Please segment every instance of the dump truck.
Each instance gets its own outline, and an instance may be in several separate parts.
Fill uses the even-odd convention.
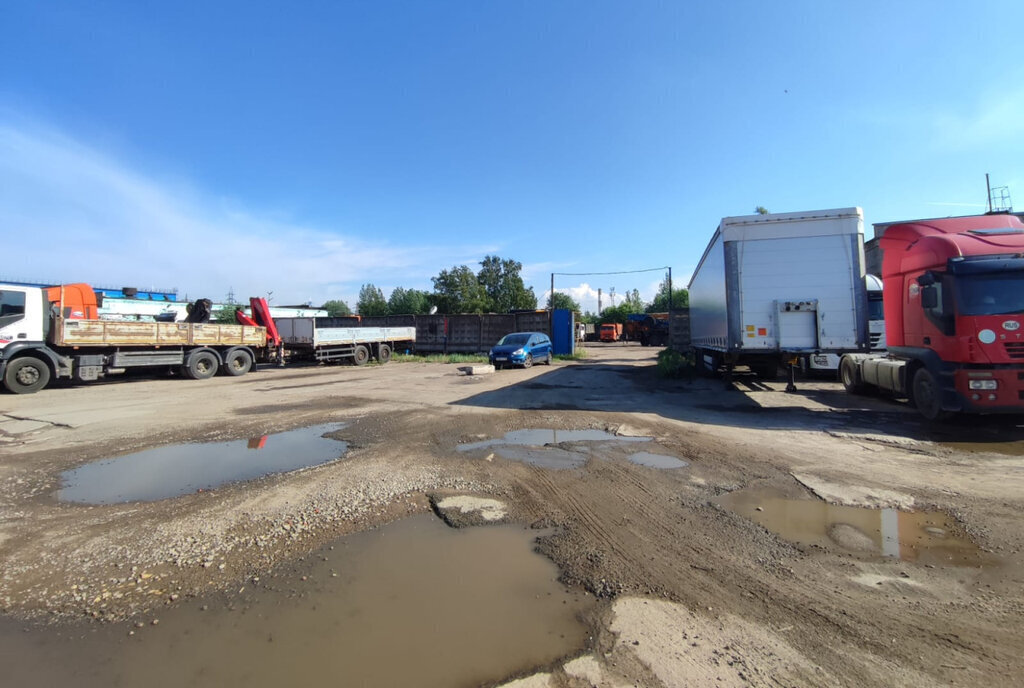
[[[925,419],[938,420],[955,413],[1024,413],[1024,222],[1008,212],[979,215],[875,224],[882,258],[886,354],[846,354],[840,360],[840,379],[851,394],[878,389],[897,397],[909,399]]]
[[[0,284],[0,381],[8,391],[21,394],[36,392],[58,378],[84,382],[142,367],[164,366],[177,368],[183,376],[195,379],[209,378],[219,372],[236,377],[249,372],[257,360],[266,355],[267,333],[266,327],[209,323],[120,321],[99,320],[97,295],[90,285],[79,283],[47,288]]]
[[[621,323],[604,323],[600,325],[599,332],[599,339],[603,342],[614,342],[621,340],[623,333],[623,327]]]
[[[689,283],[691,343],[698,368],[710,373],[745,365],[758,375],[773,378],[781,364],[791,367],[813,355],[866,351],[869,347],[863,244],[863,213],[859,207],[722,218]]]

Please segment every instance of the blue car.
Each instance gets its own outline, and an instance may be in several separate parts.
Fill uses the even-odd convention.
[[[551,340],[546,334],[535,332],[519,332],[505,335],[490,351],[489,356],[490,363],[499,369],[509,365],[519,365],[529,369],[536,361],[551,364],[553,355]]]

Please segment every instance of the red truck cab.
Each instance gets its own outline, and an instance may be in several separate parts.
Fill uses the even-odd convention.
[[[1024,223],[1013,214],[988,215],[911,221],[887,226],[878,243],[883,251],[883,281],[887,343],[891,357],[906,362],[901,385],[925,416],[936,417],[952,412],[1024,412]]]

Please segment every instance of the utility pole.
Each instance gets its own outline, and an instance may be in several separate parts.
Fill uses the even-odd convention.
[[[597,313],[598,317],[600,317],[602,309],[602,289],[598,287],[598,308]]]
[[[672,273],[672,269],[669,265],[668,270],[668,308],[671,313],[673,306],[673,296]]]
[[[552,311],[554,310],[553,306],[554,292],[555,277],[554,273],[551,273],[550,291],[549,302],[549,310]]]

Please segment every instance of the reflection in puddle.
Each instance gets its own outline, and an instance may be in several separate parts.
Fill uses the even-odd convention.
[[[661,469],[669,469],[680,468],[688,466],[688,462],[682,460],[675,457],[656,454],[648,452],[639,452],[633,454],[628,457],[630,461],[636,464]]]
[[[628,443],[649,442],[653,438],[620,436],[601,430],[575,430],[525,429],[508,432],[504,437],[459,445],[457,449],[462,452],[488,448],[493,448],[495,454],[506,459],[520,461],[545,468],[558,469],[575,468],[584,465],[592,454],[599,454],[602,450]],[[582,447],[570,446],[582,442],[593,443]]]
[[[61,473],[63,487],[56,494],[61,501],[93,504],[112,504],[133,501],[152,501],[217,487],[229,483],[326,463],[339,458],[347,449],[347,443],[322,436],[341,429],[344,425],[335,423],[304,428],[246,440],[215,443],[196,443],[166,446],[95,462]]]
[[[77,627],[62,636],[45,626],[22,633],[22,624],[0,621],[0,655],[7,685],[71,685],[82,688],[117,685],[170,686],[244,686],[251,688],[290,686],[477,686],[554,661],[583,649],[587,631],[576,619],[590,604],[582,593],[572,593],[557,582],[558,568],[532,550],[535,533],[511,525],[454,530],[428,515],[410,518],[378,530],[347,537],[315,555],[316,564],[308,569],[252,586],[235,601],[236,611],[214,608],[200,612],[200,601],[160,613],[159,626],[136,629],[131,625]]]
[[[948,515],[942,512],[908,512],[896,510],[832,505],[817,499],[786,499],[771,491],[744,490],[723,496],[720,500],[721,505],[759,524],[786,539],[806,545],[835,546],[854,552],[860,552],[927,564],[968,567],[978,567],[995,562],[991,557],[986,557],[976,545],[967,538]]]

